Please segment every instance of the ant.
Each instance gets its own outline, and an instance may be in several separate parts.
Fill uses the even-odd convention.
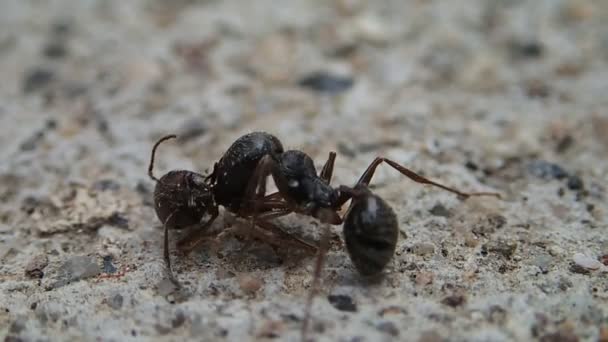
[[[336,156],[332,151],[318,176],[311,158],[303,152],[295,150],[285,152],[274,158],[266,156],[261,159],[254,174],[256,185],[255,198],[264,198],[267,175],[271,175],[279,191],[266,197],[280,197],[283,201],[279,212],[275,217],[293,212],[314,217],[325,223],[337,225],[342,224],[347,252],[357,271],[364,277],[374,277],[380,275],[394,254],[399,232],[398,221],[392,208],[381,198],[373,193],[368,187],[378,166],[385,163],[417,183],[428,184],[456,194],[463,199],[473,196],[501,196],[497,193],[485,192],[464,192],[433,181],[422,176],[387,158],[376,157],[353,187],[341,186],[335,188],[330,185]],[[302,330],[302,335],[304,340],[310,316],[310,310],[320,278],[325,255],[329,247],[329,232],[327,226],[321,239],[316,262],[312,287],[307,303],[307,307]],[[338,213],[348,200],[352,200],[343,218]],[[252,220],[256,220],[256,215],[252,215]]]
[[[179,230],[195,226],[201,226],[197,230],[188,235],[177,243],[178,247],[187,251],[192,250],[202,239],[196,236],[206,232],[219,214],[219,204],[243,219],[256,215],[255,225],[272,234],[269,238],[267,234],[252,227],[248,233],[258,238],[266,239],[279,246],[285,246],[280,242],[286,242],[310,250],[316,250],[316,247],[287,233],[269,221],[272,217],[281,216],[283,212],[275,210],[285,206],[272,196],[257,201],[254,205],[248,200],[251,196],[251,179],[259,161],[268,156],[275,157],[283,153],[283,146],[277,138],[267,133],[254,132],[238,138],[215,165],[212,174],[206,177],[196,172],[185,170],[173,170],[164,175],[160,179],[154,176],[153,171],[156,150],[161,143],[167,140],[176,138],[176,135],[167,135],[158,140],[153,146],[148,171],[149,177],[157,183],[154,192],[154,206],[157,216],[164,226],[164,257],[171,281],[178,284],[172,275],[168,244],[168,229]],[[206,214],[210,216],[206,222],[201,223]]]

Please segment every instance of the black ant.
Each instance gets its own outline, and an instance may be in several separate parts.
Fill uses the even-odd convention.
[[[255,196],[264,199],[266,177],[271,174],[279,191],[269,196],[279,197],[285,202],[280,208],[282,215],[294,212],[314,217],[325,223],[338,225],[344,223],[343,229],[347,252],[357,271],[364,277],[374,277],[380,275],[393,256],[397,243],[399,230],[397,218],[391,207],[381,198],[371,192],[368,187],[379,164],[385,163],[416,182],[435,186],[456,194],[463,199],[473,196],[493,196],[500,197],[498,193],[484,192],[467,193],[430,180],[387,158],[377,157],[368,167],[357,182],[354,187],[341,186],[334,188],[330,185],[336,154],[332,151],[318,176],[312,160],[305,152],[293,150],[284,152],[276,158],[264,157],[259,162],[254,175],[257,180]],[[326,228],[321,241],[315,268],[312,290],[307,303],[306,315],[303,326],[303,338],[307,329],[312,301],[320,278],[324,257],[328,247],[329,234]],[[343,219],[338,213],[342,206],[350,199],[351,203]]]
[[[178,242],[178,247],[185,250],[190,250],[202,240],[199,236],[207,230],[219,215],[219,204],[241,217],[246,218],[257,215],[255,225],[272,234],[271,236],[252,228],[249,233],[258,238],[266,239],[279,246],[284,246],[284,242],[290,243],[302,248],[316,250],[316,247],[290,235],[269,221],[271,218],[282,215],[281,208],[285,207],[284,203],[273,197],[258,200],[254,203],[248,200],[253,190],[250,184],[259,161],[267,156],[276,157],[284,152],[282,145],[276,137],[262,132],[254,132],[241,137],[234,142],[215,166],[212,174],[206,177],[193,171],[181,170],[170,171],[159,179],[153,175],[153,171],[156,149],[164,141],[175,138],[177,135],[168,135],[158,140],[153,147],[148,172],[149,177],[157,182],[154,192],[154,205],[157,216],[164,226],[164,258],[172,281],[177,284],[172,275],[168,246],[168,229],[177,230],[200,225],[198,229]],[[201,223],[206,214],[210,216],[206,222]]]

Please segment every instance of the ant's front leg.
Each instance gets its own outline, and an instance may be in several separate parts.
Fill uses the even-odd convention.
[[[500,198],[500,194],[493,192],[464,192],[459,190],[433,181],[424,177],[389,159],[381,157],[376,157],[376,159],[369,165],[356,184],[355,188],[358,186],[368,186],[372,178],[377,167],[384,162],[398,171],[402,174],[416,182],[435,186],[445,190],[456,194],[465,199],[472,196],[494,196]]]

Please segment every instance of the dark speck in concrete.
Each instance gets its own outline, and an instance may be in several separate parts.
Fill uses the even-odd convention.
[[[112,274],[116,272],[117,271],[116,267],[112,264],[113,258],[111,255],[108,255],[103,257],[103,272],[108,274]]]
[[[24,93],[30,93],[41,90],[52,82],[55,78],[55,74],[52,70],[40,67],[36,67],[25,72],[22,85],[22,89]]]
[[[568,176],[568,174],[562,167],[557,164],[549,162],[542,160],[536,160],[529,163],[527,167],[530,174],[539,178],[546,179],[546,180],[553,179],[562,179]]]
[[[117,310],[121,308],[123,305],[124,299],[122,295],[120,294],[116,294],[111,297],[110,297],[108,301],[108,305],[113,309]]]
[[[357,307],[356,303],[354,303],[352,298],[350,296],[344,295],[329,295],[328,298],[329,302],[337,309],[341,311],[353,312],[357,312]]]
[[[584,188],[584,184],[581,178],[575,175],[572,175],[568,177],[567,185],[570,190],[576,191],[581,190]]]
[[[446,218],[450,216],[451,214],[449,210],[444,206],[440,203],[436,203],[429,211],[431,214],[435,216],[446,217]]]
[[[335,75],[325,72],[315,72],[300,79],[297,84],[302,87],[307,88],[316,92],[323,93],[330,95],[336,95],[349,89],[353,86],[354,82],[353,78]]]
[[[448,306],[455,307],[461,306],[466,302],[466,298],[462,295],[451,295],[442,299],[441,303]]]

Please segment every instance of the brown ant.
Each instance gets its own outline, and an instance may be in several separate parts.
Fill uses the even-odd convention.
[[[219,215],[219,204],[243,219],[256,215],[255,225],[272,234],[271,237],[253,227],[248,233],[258,238],[267,239],[276,245],[283,246],[282,242],[294,244],[298,247],[316,251],[316,247],[290,235],[269,221],[273,217],[282,215],[280,209],[285,207],[284,203],[273,197],[258,200],[254,203],[247,200],[252,197],[251,179],[260,160],[268,156],[275,157],[283,153],[283,146],[275,136],[261,132],[254,132],[241,137],[234,142],[215,166],[212,174],[206,177],[196,172],[185,170],[170,171],[159,179],[154,176],[153,171],[156,150],[162,142],[176,137],[176,135],[168,135],[158,140],[153,147],[148,172],[149,177],[157,182],[154,192],[154,206],[157,216],[164,226],[164,257],[171,281],[178,284],[172,276],[168,246],[168,229],[178,230],[201,225],[198,229],[178,242],[177,246],[186,251],[192,250],[202,239],[203,235]],[[206,214],[210,216],[206,222],[201,223]]]

